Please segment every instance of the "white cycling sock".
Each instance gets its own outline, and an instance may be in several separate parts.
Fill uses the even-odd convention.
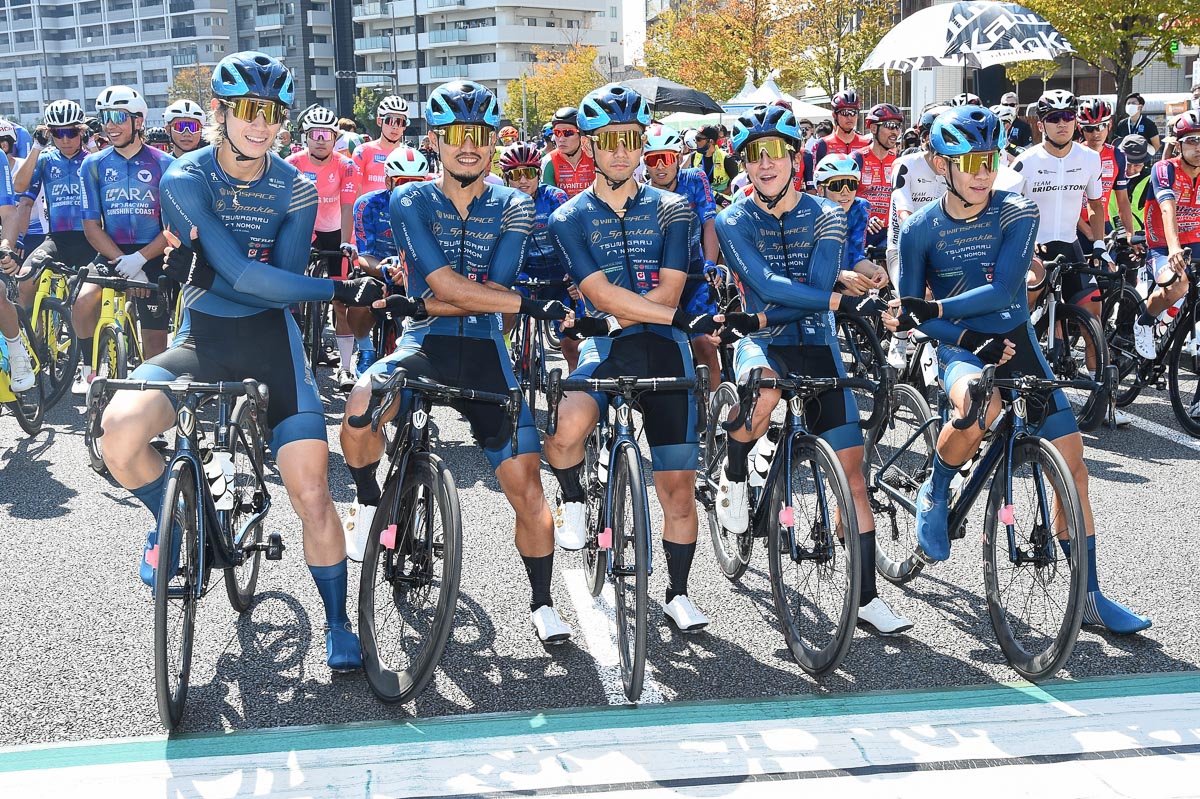
[[[338,350],[341,358],[341,368],[348,370],[352,368],[353,362],[354,345],[355,341],[353,335],[338,335],[336,338]]]

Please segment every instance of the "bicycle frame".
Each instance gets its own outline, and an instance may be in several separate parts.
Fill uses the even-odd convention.
[[[132,342],[138,362],[144,361],[144,354],[135,317],[136,312],[131,314],[126,292],[106,286],[102,288],[100,315],[93,336],[93,350],[91,354],[91,366],[94,371],[98,368],[99,342],[100,332],[110,325],[117,327]]]
[[[638,485],[636,490],[640,490],[643,502],[648,508],[648,499],[646,485],[642,472],[641,457],[635,438],[632,420],[632,402],[624,397],[616,397],[613,403],[614,408],[615,424],[609,428],[609,476],[605,488],[604,522],[610,546],[606,548],[606,573],[610,576],[634,576],[631,570],[619,574],[614,569],[613,551],[611,545],[611,533],[613,521],[614,489],[615,481],[611,476],[615,465],[627,449],[632,448],[637,455]],[[653,575],[653,537],[648,523],[641,533],[646,538],[647,552],[647,573]]]

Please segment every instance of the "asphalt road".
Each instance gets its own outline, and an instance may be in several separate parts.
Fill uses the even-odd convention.
[[[553,597],[577,636],[568,645],[547,649],[538,642],[528,621],[528,585],[511,539],[513,515],[463,422],[451,411],[438,411],[438,452],[449,464],[460,489],[465,547],[455,631],[434,683],[413,704],[386,707],[374,699],[361,675],[332,676],[324,662],[321,604],[301,556],[300,526],[278,481],[268,529],[280,532],[289,548],[282,562],[264,562],[256,604],[241,618],[231,610],[219,586],[200,605],[188,705],[182,731],[209,731],[602,704],[622,702],[606,606],[586,595],[578,554],[557,554]],[[48,415],[46,429],[27,440],[9,415],[0,416],[0,618],[0,745],[134,736],[161,732],[154,700],[152,599],[136,575],[149,515],[128,493],[90,471],[82,443],[80,404],[69,397]],[[902,589],[881,583],[881,592],[896,610],[918,623],[908,636],[884,639],[860,630],[841,669],[818,684],[794,663],[775,622],[762,548],[740,583],[732,584],[717,572],[704,521],[689,593],[714,621],[701,635],[680,636],[660,620],[666,570],[659,568],[651,579],[651,634],[646,702],[956,686],[1018,679],[999,652],[987,614],[976,528],[956,547],[952,558]],[[1063,677],[1200,669],[1200,621],[1193,588],[1200,562],[1194,542],[1200,516],[1200,445],[1178,432],[1165,395],[1150,391],[1133,406],[1138,425],[1087,437],[1091,492],[1100,529],[1100,582],[1112,596],[1154,619],[1151,630],[1129,639],[1083,631]],[[336,440],[342,404],[324,369],[321,382],[328,404],[333,495],[342,513],[354,497]],[[350,613],[354,619],[358,566],[351,564]],[[543,481],[552,495],[553,475],[543,469]]]

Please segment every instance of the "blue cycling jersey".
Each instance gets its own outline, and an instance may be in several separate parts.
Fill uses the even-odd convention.
[[[725,260],[742,280],[746,313],[767,313],[767,327],[755,334],[771,338],[773,344],[831,344],[837,341],[829,308],[832,293],[842,261],[846,237],[846,216],[837,204],[808,194],[799,194],[796,206],[778,218],[765,211],[752,199],[731,205],[717,216],[716,230]]]
[[[1008,332],[1029,318],[1025,278],[1032,258],[1039,221],[1038,206],[1031,200],[1010,192],[994,191],[985,208],[971,221],[955,221],[943,209],[944,200],[924,206],[906,219],[901,228],[899,241],[900,255],[899,292],[906,297],[925,297],[926,285],[942,306],[942,317],[921,325],[921,331],[941,341],[955,344],[965,329],[986,333]]]
[[[380,260],[398,255],[392,229],[389,208],[391,191],[381,188],[358,197],[353,208],[355,244],[360,253]]]
[[[697,168],[684,168],[679,170],[676,185],[672,191],[687,198],[694,215],[690,235],[690,253],[689,272],[700,273],[704,259],[701,241],[703,225],[709,221],[715,219],[716,214],[715,203],[710,184],[704,170]]]
[[[511,287],[523,262],[535,215],[534,204],[528,196],[513,188],[487,184],[482,194],[471,202],[465,219],[434,181],[406,184],[393,191],[390,202],[390,215],[398,246],[404,249],[409,297],[432,298],[436,296],[428,284],[428,277],[442,268],[449,268],[473,281]],[[407,341],[420,341],[428,334],[485,338],[501,335],[496,314],[483,313],[465,317],[434,317],[410,324],[403,338]]]
[[[531,278],[546,280],[562,279],[565,275],[565,269],[555,248],[548,227],[551,214],[568,200],[567,194],[563,190],[548,184],[539,184],[533,195],[535,214],[533,231],[530,237],[527,257],[523,271]]]
[[[184,290],[184,306],[214,316],[243,317],[267,308],[281,308],[292,302],[327,300],[332,297],[333,281],[305,276],[317,207],[316,187],[295,168],[272,154],[266,172],[250,185],[240,184],[227,177],[216,161],[214,149],[210,146],[186,154],[172,164],[162,179],[163,219],[165,226],[185,238],[192,226],[196,226],[206,257],[217,274],[211,291],[187,285]]]
[[[842,269],[847,270],[852,270],[854,265],[860,261],[866,259],[865,249],[867,236],[866,231],[870,215],[870,203],[865,199],[857,197],[853,201],[850,208],[846,213],[847,221],[847,234],[846,245],[843,256]]]
[[[0,207],[9,206],[15,206],[18,200],[14,190],[11,171],[7,157],[0,157]]]
[[[105,231],[116,245],[144,245],[154,240],[161,233],[160,208],[160,180],[175,158],[153,147],[143,146],[128,160],[112,146],[87,156],[80,167],[83,186],[83,219],[102,221]]]
[[[82,148],[73,158],[67,158],[56,148],[48,148],[39,154],[32,173],[30,185],[25,195],[35,200],[40,191],[44,191],[51,232],[83,231],[83,190],[80,176],[82,163],[88,155]]]
[[[641,186],[636,195],[627,202],[624,216],[619,216],[589,188],[572,198],[551,215],[550,230],[571,278],[580,286],[594,273],[602,272],[610,283],[643,295],[658,285],[660,270],[688,271],[688,240],[693,214],[685,198],[676,193],[663,191],[650,186]],[[686,340],[685,334],[666,325],[647,325],[646,329],[674,339]],[[589,316],[606,316],[601,313],[588,301]]]

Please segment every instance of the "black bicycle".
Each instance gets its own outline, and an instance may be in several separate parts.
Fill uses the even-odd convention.
[[[176,407],[175,452],[167,466],[167,482],[158,522],[154,587],[155,617],[155,670],[159,715],[165,729],[174,729],[182,718],[188,691],[195,617],[200,599],[206,594],[212,569],[223,570],[226,593],[233,608],[241,614],[248,610],[254,598],[262,554],[269,560],[280,560],[285,548],[279,533],[270,533],[263,542],[263,522],[271,505],[264,475],[267,387],[253,380],[212,383],[97,379],[93,383],[88,402],[105,403],[117,391],[159,391],[172,398]],[[98,415],[88,414],[92,437],[103,436]],[[207,423],[200,414],[209,405],[215,405],[215,419]]]
[[[536,414],[537,399],[546,389],[549,374],[546,364],[546,351],[549,331],[555,324],[549,321],[540,321],[526,314],[520,314],[510,334],[512,367],[519,384],[524,392],[531,414]],[[516,281],[513,288],[526,288],[532,300],[544,299],[544,293],[558,291],[570,285],[570,279],[546,280],[525,277]]]
[[[434,405],[481,401],[506,407],[512,445],[516,450],[521,401],[521,389],[514,389],[507,395],[447,386],[420,377],[409,377],[405,369],[397,369],[389,378],[373,374],[371,399],[363,414],[350,416],[347,423],[356,428],[370,427],[377,432],[386,417],[398,404],[403,411],[394,422],[398,427],[380,502],[374,517],[364,555],[359,590],[359,632],[365,672],[370,689],[382,702],[401,703],[418,696],[433,676],[452,629],[459,588],[462,538],[460,505],[455,482],[448,468],[430,449],[430,414]]]
[[[326,300],[300,303],[296,307],[298,311],[296,317],[300,330],[306,358],[314,373],[319,365],[330,363],[329,354],[329,344],[326,339],[327,328],[330,318],[331,302]],[[310,255],[310,261],[305,273],[309,277],[324,278],[329,277],[327,263],[328,259],[344,259],[346,254],[339,250],[324,250],[312,249]],[[351,365],[342,365],[349,370]]]

